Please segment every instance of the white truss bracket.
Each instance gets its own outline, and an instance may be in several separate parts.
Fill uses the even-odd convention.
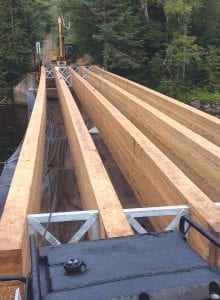
[[[46,228],[42,225],[41,224],[36,218],[31,218],[27,221],[29,221],[29,226],[30,226],[34,229],[42,236],[44,236],[44,237],[51,245],[56,246],[61,244],[59,240],[54,237]]]
[[[135,229],[136,232],[140,234],[144,234],[147,233],[147,232],[136,219],[132,216],[131,215],[130,213],[127,213],[127,216],[129,224],[131,225],[133,229]]]
[[[53,79],[55,78],[54,74],[54,70],[56,70],[60,72],[63,78],[68,86],[68,87],[72,87],[72,74],[67,72],[69,71],[68,70],[66,66],[57,66],[53,67],[51,66],[46,68],[46,79]]]
[[[70,240],[68,243],[72,243],[80,241],[80,240],[88,231],[91,227],[91,226],[95,224],[96,221],[97,223],[98,217],[97,215],[92,215],[82,226],[74,235]]]

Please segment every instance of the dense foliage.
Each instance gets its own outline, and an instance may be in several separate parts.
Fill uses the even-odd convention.
[[[47,1],[41,0],[0,0],[0,95],[4,95],[10,93],[12,86],[25,74],[33,69],[35,48],[35,42],[41,40],[49,26],[50,18],[48,11],[49,6]]]
[[[220,74],[220,0],[141,0],[137,1],[127,0],[60,0],[60,6],[66,17],[70,19],[72,24],[71,38],[78,42],[80,55],[86,53],[90,54],[94,61],[118,73],[157,89],[170,95],[185,100],[199,97],[215,100],[219,100]]]
[[[0,95],[8,92],[11,88],[22,76],[33,68],[33,56],[35,49],[35,42],[45,36],[45,30],[49,28],[53,19],[55,21],[59,10],[61,10],[66,20],[71,22],[71,29],[67,40],[78,43],[78,55],[90,54],[94,62],[104,66],[110,70],[183,100],[189,100],[197,98],[201,100],[219,100],[220,76],[220,0],[96,0],[0,0]]]

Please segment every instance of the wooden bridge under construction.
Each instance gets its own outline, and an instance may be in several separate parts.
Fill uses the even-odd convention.
[[[58,66],[49,70],[44,65],[41,69],[40,79],[34,106],[0,222],[0,266],[1,274],[26,274],[29,266],[28,249],[28,227],[34,227],[33,214],[40,216],[42,174],[44,159],[44,151],[47,114],[46,106],[48,93],[52,91],[47,82],[54,81],[58,95],[63,121],[68,139],[73,166],[83,208],[87,212],[93,211],[97,213],[98,226],[83,230],[89,230],[89,238],[108,238],[133,235],[137,232],[147,232],[134,217],[145,217],[153,230],[158,231],[176,228],[181,215],[188,214],[218,239],[220,238],[220,120],[187,105],[155,91],[95,66],[87,68],[82,66],[74,70],[70,67],[65,67],[65,77]],[[100,134],[104,142],[132,189],[139,203],[139,208],[129,208],[124,206],[111,180],[85,122],[85,116],[90,119],[94,127]],[[213,266],[220,267],[220,249],[190,228],[188,235],[189,244]],[[51,214],[51,221],[62,222],[62,215]],[[35,229],[41,234],[43,217],[37,224]],[[47,238],[56,244],[56,238],[47,232]],[[64,221],[71,221],[71,211],[64,216]]]

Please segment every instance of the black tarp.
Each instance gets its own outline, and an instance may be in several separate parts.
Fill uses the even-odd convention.
[[[60,107],[58,99],[48,100],[47,101],[47,119],[46,132],[45,147],[44,166],[42,188],[41,211],[44,212],[72,211],[82,210],[79,193],[74,173],[70,152],[69,146],[65,130]],[[68,222],[64,224],[50,224],[46,227],[63,242],[67,242],[79,227],[81,223],[74,224],[74,226]]]

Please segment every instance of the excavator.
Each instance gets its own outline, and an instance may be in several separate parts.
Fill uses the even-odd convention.
[[[70,64],[76,60],[76,44],[72,43],[66,43],[64,42],[65,24],[62,16],[58,16],[57,21],[58,34],[57,45],[57,50],[52,51],[51,55],[51,59],[52,63],[54,63],[58,65],[65,65]]]

